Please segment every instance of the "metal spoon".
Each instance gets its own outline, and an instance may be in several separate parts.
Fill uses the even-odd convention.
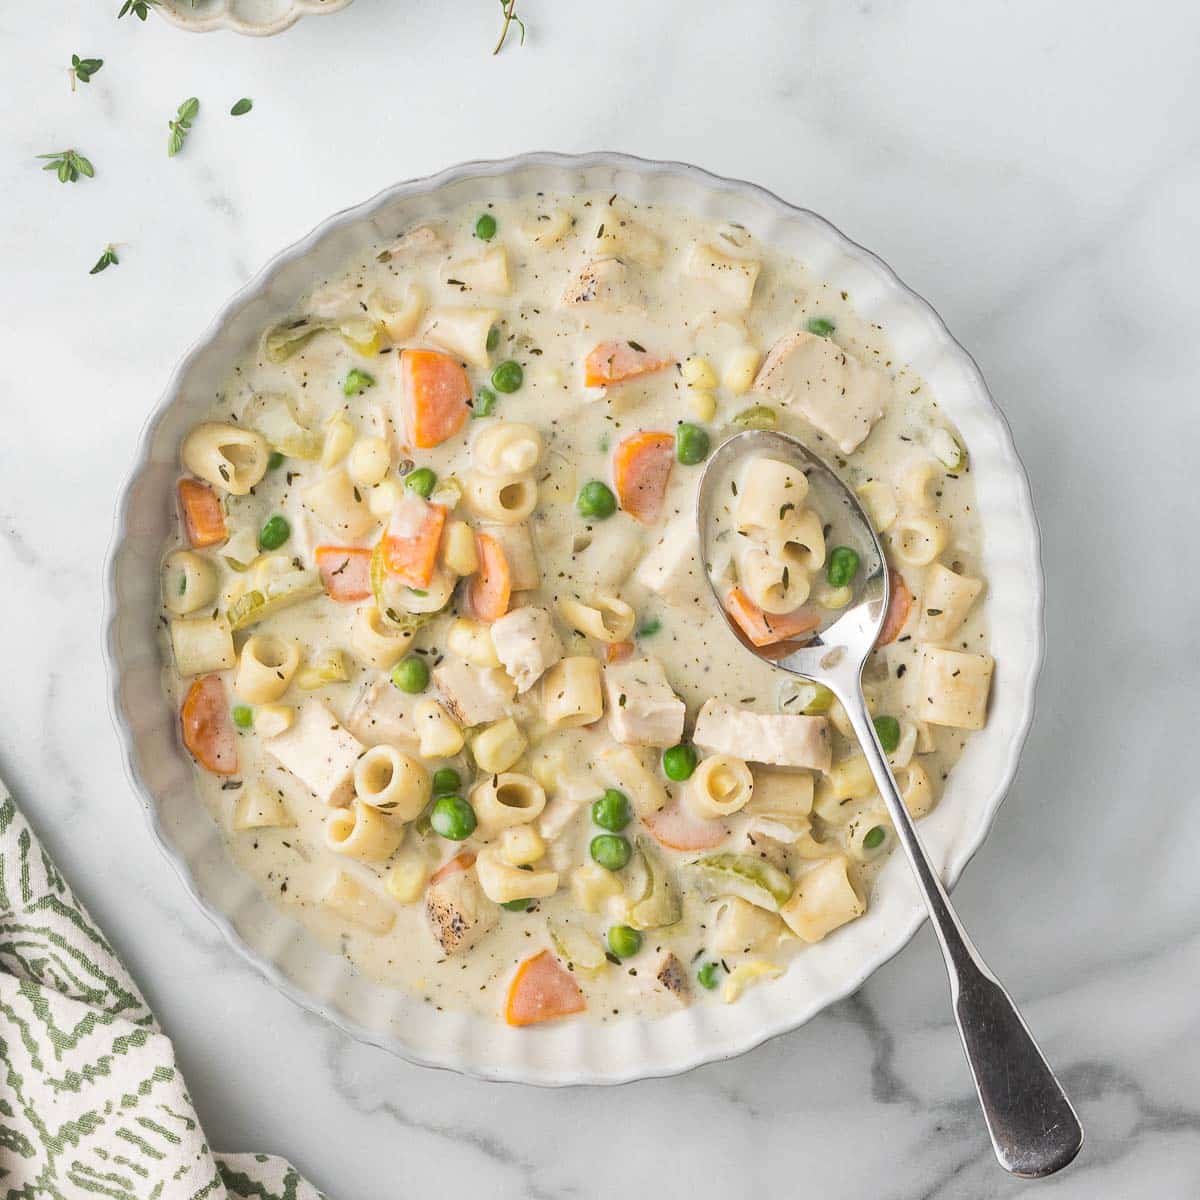
[[[889,600],[889,580],[881,545],[856,496],[824,463],[793,438],[773,431],[746,431],[726,440],[709,460],[697,492],[697,518],[705,564],[715,561],[711,552],[722,512],[728,512],[733,502],[729,482],[747,458],[770,457],[791,463],[807,475],[816,510],[836,528],[838,541],[852,546],[861,556],[856,595],[837,620],[804,643],[770,648],[780,656],[743,644],[772,665],[830,688],[845,709],[924,897],[949,973],[955,1018],[997,1159],[1006,1170],[1026,1179],[1047,1176],[1070,1164],[1082,1146],[1083,1130],[1074,1109],[1012,1001],[968,938],[929,859],[903,802],[866,705],[861,682],[863,667],[880,634]],[[718,596],[718,605],[734,633],[738,632]]]

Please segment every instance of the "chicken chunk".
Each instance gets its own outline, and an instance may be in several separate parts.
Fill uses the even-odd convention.
[[[485,896],[472,867],[452,870],[431,882],[426,892],[425,911],[433,935],[445,954],[451,954],[467,951],[492,929],[498,919],[498,908]]]
[[[480,531],[488,534],[498,541],[503,551],[510,570],[512,591],[517,592],[535,589],[540,585],[540,575],[535,548],[529,526],[523,523],[512,524],[486,523],[479,524]]]
[[[827,771],[831,765],[832,751],[828,720],[824,717],[783,714],[762,714],[732,706],[711,698],[702,707],[697,718],[693,739],[699,745],[710,751],[734,755],[745,760],[773,765]]]
[[[624,262],[616,258],[602,258],[587,263],[569,280],[562,297],[562,304],[569,307],[587,306],[602,311],[613,311],[625,308],[644,306],[644,295],[631,278],[631,272]]]
[[[494,622],[491,627],[493,645],[497,655],[516,684],[517,692],[524,693],[532,687],[547,669],[563,657],[564,649],[555,629],[550,614],[543,608],[531,605],[511,611]]]
[[[412,710],[417,697],[402,692],[386,679],[379,679],[363,688],[346,717],[346,727],[367,747],[387,743],[409,753],[417,753],[419,741],[412,717]]]
[[[658,660],[653,658],[642,658],[607,664],[604,670],[604,681],[607,703],[608,725],[614,739],[626,745],[664,747],[675,746],[682,737],[686,706],[674,693]]]
[[[353,768],[366,747],[340,724],[329,709],[318,700],[310,699],[301,708],[291,729],[265,742],[265,749],[286,769],[300,780],[327,805],[345,807],[354,796]]]
[[[703,578],[699,562],[699,538],[693,517],[688,515],[674,518],[665,528],[657,541],[645,555],[634,573],[635,581],[661,597],[670,604],[681,605],[690,603],[702,594]]]
[[[474,667],[460,660],[447,660],[432,672],[433,681],[440,691],[452,716],[463,726],[473,726],[497,721],[508,715],[508,707],[516,695],[516,685],[503,669]]]
[[[800,330],[776,342],[767,356],[753,384],[754,391],[785,407],[796,409],[817,429],[831,438],[844,453],[852,453],[863,442],[882,415],[890,381],[884,373],[859,361],[829,339]]]
[[[659,984],[681,1002],[686,1002],[690,997],[690,987],[686,969],[674,953],[669,952],[659,961],[656,971],[656,978]]]

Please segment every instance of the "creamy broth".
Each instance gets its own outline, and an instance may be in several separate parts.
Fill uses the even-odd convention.
[[[164,565],[166,690],[182,713],[201,798],[225,833],[230,853],[266,894],[367,974],[441,1007],[479,1011],[521,1022],[578,1008],[597,1021],[734,999],[869,905],[873,876],[895,838],[836,702],[756,661],[726,628],[700,564],[692,514],[705,446],[757,422],[797,435],[856,488],[880,528],[901,597],[912,601],[866,669],[866,690],[914,816],[929,811],[970,730],[982,724],[991,670],[980,592],[980,537],[966,452],[921,379],[891,356],[885,330],[862,322],[848,297],[740,229],[610,196],[539,196],[463,210],[392,239],[315,287],[289,324],[231,367],[227,387],[182,450],[191,490]],[[795,532],[804,506],[762,503],[779,515],[721,568],[768,634],[790,614],[762,612],[802,588],[791,571],[769,592],[778,545],[807,564],[798,612],[833,615],[847,595],[830,577],[836,541]],[[479,824],[463,841],[441,836],[429,796],[437,769],[453,768]],[[687,782],[667,777],[662,751],[691,741],[702,707],[714,732]],[[622,829],[594,823],[592,805],[608,788],[623,792],[634,814]],[[494,775],[519,777],[510,795],[539,813],[529,822],[485,791]],[[541,895],[524,912],[501,906],[522,867]],[[624,841],[631,859],[623,866],[610,871],[590,851],[600,836]],[[376,744],[393,748],[372,758],[390,798],[379,807],[360,754]],[[637,952],[612,953],[611,927],[641,926]],[[492,372],[509,361],[522,369],[515,391],[495,387]],[[422,738],[457,738],[464,750],[424,755]],[[404,483],[420,468],[437,477],[427,498]],[[476,233],[481,214],[495,221],[490,239]],[[460,412],[464,367],[471,413]]]

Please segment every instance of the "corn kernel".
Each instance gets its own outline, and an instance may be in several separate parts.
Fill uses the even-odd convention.
[[[346,417],[339,415],[332,420],[327,427],[321,459],[321,467],[326,470],[333,468],[345,458],[355,440],[354,426]]]
[[[535,828],[528,824],[507,828],[502,832],[500,842],[500,854],[510,864],[517,867],[531,865],[541,859],[545,853],[545,843]]]
[[[442,553],[443,561],[447,567],[459,576],[468,576],[478,570],[478,557],[474,533],[471,527],[464,521],[453,521],[447,527],[444,539]]]
[[[487,727],[471,740],[472,753],[480,770],[490,774],[496,774],[506,771],[515,764],[527,747],[528,743],[519,727],[511,718],[505,718]]]
[[[750,345],[745,345],[733,351],[727,360],[723,380],[725,388],[734,395],[741,395],[750,389],[758,369],[760,358],[759,350]]]
[[[385,479],[370,490],[367,496],[368,507],[372,515],[378,520],[382,521],[388,519],[403,494],[400,485],[397,481]]]
[[[717,406],[716,397],[712,391],[696,386],[688,386],[688,400],[692,414],[698,419],[705,422],[710,422],[715,417]]]
[[[708,360],[702,357],[691,357],[685,361],[682,367],[682,375],[684,382],[690,386],[708,390],[715,388],[718,383],[717,375]]]
[[[388,872],[385,881],[386,888],[390,896],[400,904],[411,904],[420,898],[424,890],[428,869],[422,860],[414,858],[399,862]]]

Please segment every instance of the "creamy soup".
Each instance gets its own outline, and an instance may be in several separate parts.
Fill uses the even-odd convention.
[[[981,606],[980,544],[967,451],[919,377],[891,356],[885,331],[856,317],[852,300],[737,227],[610,196],[537,196],[465,210],[396,235],[314,288],[294,314],[230,369],[226,388],[182,444],[178,535],[163,553],[165,679],[205,802],[237,861],[267,895],[367,974],[441,1007],[476,1010],[520,1026],[557,1018],[612,1020],[697,1003],[728,1003],[785,971],[789,958],[862,914],[895,834],[840,707],[826,690],[777,672],[745,651],[717,608],[721,602],[753,645],[799,642],[849,603],[862,574],[859,556],[815,506],[803,475],[779,460],[758,459],[736,480],[722,553],[702,564],[693,506],[704,462],[724,437],[748,427],[793,433],[856,489],[886,543],[893,600],[864,681],[877,728],[913,817],[929,812],[970,731],[984,724],[992,667]]]

